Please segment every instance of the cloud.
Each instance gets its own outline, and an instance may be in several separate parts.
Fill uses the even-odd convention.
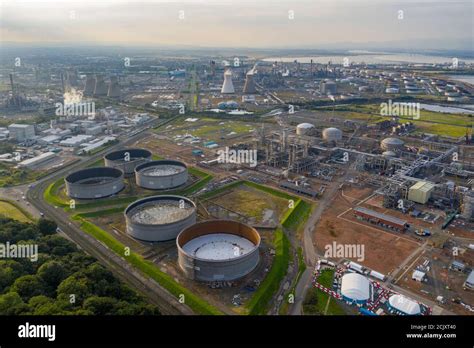
[[[472,38],[473,6],[472,1],[428,0],[265,0],[148,0],[136,1],[112,0],[15,0],[7,0],[2,3],[0,15],[0,35],[3,41],[62,42],[70,43],[86,41],[107,44],[151,44],[241,47],[282,47],[313,46],[349,42],[359,43],[376,42],[437,40],[448,44],[460,38],[465,39]],[[398,19],[398,10],[403,10],[403,20]],[[178,19],[179,11],[184,11],[184,20]],[[289,18],[288,11],[294,11],[294,19]]]

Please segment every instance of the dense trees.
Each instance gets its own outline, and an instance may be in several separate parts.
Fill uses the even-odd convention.
[[[109,271],[102,266],[93,258],[85,254],[69,241],[56,234],[56,223],[43,219],[39,220],[36,224],[22,223],[12,219],[0,218],[0,243],[21,244],[37,244],[39,254],[36,262],[28,258],[0,259],[0,315],[25,315],[29,314],[38,315],[122,315],[159,314],[157,308],[148,304],[138,294],[121,282]]]

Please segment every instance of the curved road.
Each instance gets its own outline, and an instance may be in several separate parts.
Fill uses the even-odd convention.
[[[104,153],[130,144],[145,136],[145,132],[149,127],[143,127],[133,136],[124,141],[107,148],[90,157],[82,159],[71,165],[44,177],[30,188],[26,193],[26,198],[39,212],[33,211],[30,207],[28,210],[34,212],[37,217],[41,211],[47,217],[55,221],[65,236],[76,244],[87,253],[96,258],[117,276],[146,296],[151,302],[157,306],[162,314],[194,314],[192,310],[187,306],[178,302],[178,299],[161,286],[155,281],[140,273],[125,260],[96,239],[83,232],[75,222],[72,222],[61,208],[51,206],[44,200],[43,195],[44,191],[51,183],[76,169],[86,166],[96,161],[103,156]],[[15,188],[8,188],[9,192],[20,192],[23,194],[26,184]],[[19,203],[23,203],[20,199]]]

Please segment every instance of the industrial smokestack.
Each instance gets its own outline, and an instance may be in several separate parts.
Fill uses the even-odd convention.
[[[64,95],[65,91],[65,84],[64,79],[64,75],[62,72],[60,73],[61,79],[62,92]]]
[[[94,96],[106,96],[108,91],[107,85],[106,84],[102,75],[97,74],[96,77],[94,92]]]
[[[96,81],[94,77],[92,75],[88,74],[86,78],[85,86],[84,88],[83,95],[86,96],[92,96],[94,92]]]
[[[120,86],[118,82],[118,80],[116,76],[112,76],[110,79],[110,84],[109,84],[107,96],[110,97],[115,98],[119,98],[121,95]]]
[[[12,96],[15,97],[15,91],[13,78],[13,74],[11,72],[9,75],[11,87]]]
[[[214,60],[211,60],[210,63],[210,68],[212,77],[216,76],[215,75],[216,68],[216,64]]]
[[[221,91],[222,94],[231,94],[235,93],[235,92],[232,80],[232,72],[230,68],[228,68],[224,73],[224,80]]]

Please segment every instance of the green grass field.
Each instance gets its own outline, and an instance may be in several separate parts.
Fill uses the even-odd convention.
[[[76,202],[75,209],[83,211],[85,210],[98,208],[106,206],[113,206],[118,205],[125,206],[142,197],[134,196],[127,197],[117,197],[107,198],[87,203],[82,203]],[[69,200],[62,197],[61,198],[60,189],[64,182],[64,178],[60,178],[48,186],[43,195],[45,200],[51,205],[61,207],[66,211],[72,211],[69,207]],[[212,180],[213,176],[201,170],[192,167],[187,170],[193,175],[200,179],[187,188],[174,190],[166,192],[166,194],[187,195],[191,194],[199,190]],[[157,193],[151,192],[149,195],[154,195]],[[97,160],[96,164],[100,165]]]
[[[158,269],[152,262],[145,260],[138,254],[132,251],[128,254],[125,254],[126,246],[119,242],[108,233],[92,223],[84,219],[84,215],[78,214],[71,217],[75,220],[80,222],[81,229],[103,243],[118,255],[122,257],[139,270],[156,281],[177,298],[184,294],[185,304],[189,306],[196,314],[215,315],[223,314],[219,310],[194,294],[190,291],[175,281],[172,277]]]
[[[28,213],[22,209],[14,203],[6,200],[0,200],[0,216],[4,216],[5,217],[14,219],[23,222],[32,222],[32,219],[29,213]]]
[[[331,289],[334,277],[334,275],[335,271],[332,269],[324,269],[320,274],[318,278],[317,277],[317,282],[327,288]]]
[[[37,171],[33,171],[28,169],[18,168],[10,164],[0,163],[0,187],[7,187],[12,186],[19,185],[35,181],[41,174],[41,173]]]
[[[273,242],[276,254],[271,268],[264,280],[245,307],[245,312],[251,315],[265,314],[270,301],[279,287],[287,271],[290,257],[290,242],[282,229],[276,229]],[[138,254],[132,252],[126,259],[132,265],[158,282],[175,296],[185,294],[186,302],[196,313],[207,314],[222,314],[219,310],[198,297],[176,282],[165,273],[160,271],[155,265],[145,260]],[[88,211],[76,214],[70,217],[79,222],[82,229],[102,242],[119,255],[124,257],[123,253],[125,246],[108,233],[86,219],[121,212],[124,208],[123,203],[137,199],[137,197],[124,197],[111,200],[117,205],[97,211]],[[301,225],[308,215],[312,205],[302,200],[281,191],[251,182],[239,181],[200,196],[200,198],[211,196],[235,186],[244,184],[280,198],[294,200],[295,204],[294,208],[287,210],[280,222],[286,228],[294,229]],[[68,203],[59,197],[58,192],[63,183],[63,179],[59,179],[48,186],[43,195],[48,203],[68,209]],[[197,191],[214,178],[208,173],[196,168],[190,168],[190,173],[201,180],[183,190],[178,190],[173,194],[189,194]],[[75,206],[87,209],[108,206],[110,202],[101,201]]]
[[[316,288],[310,289],[303,305],[303,311],[305,315],[345,315],[346,313],[333,297],[332,298],[327,294]]]
[[[415,132],[426,133],[455,137],[459,137],[465,135],[466,131],[465,126],[471,126],[474,122],[474,116],[468,115],[435,112],[426,110],[420,110],[420,119],[415,120],[411,117],[399,117],[403,120],[413,122],[417,128]],[[372,105],[351,105],[342,107],[340,110],[336,109],[336,114],[341,117],[348,119],[361,120],[369,121],[369,124],[373,124],[385,120],[389,120],[391,117],[381,116],[380,114],[381,110],[380,105],[370,104]]]
[[[267,275],[247,305],[248,314],[253,315],[265,315],[268,308],[268,305],[274,294],[278,290],[281,281],[284,277],[287,271],[289,262],[289,255],[290,243],[287,237],[281,229],[279,229],[275,232],[274,239],[275,257],[271,268]]]
[[[182,135],[186,133],[192,134],[193,136],[202,138],[204,140],[218,141],[222,137],[226,137],[230,136],[230,133],[237,133],[234,135],[248,133],[251,129],[255,129],[256,125],[234,120],[227,120],[207,117],[203,117],[195,122],[185,122],[184,119],[174,123],[174,126],[179,127],[186,127],[186,130],[170,130],[170,135],[174,136],[177,135]]]
[[[311,315],[344,315],[345,312],[336,300],[317,288],[311,288],[308,293],[303,305],[303,313]],[[317,282],[327,288],[331,289],[334,277],[335,270],[331,269],[324,269],[317,278]]]

